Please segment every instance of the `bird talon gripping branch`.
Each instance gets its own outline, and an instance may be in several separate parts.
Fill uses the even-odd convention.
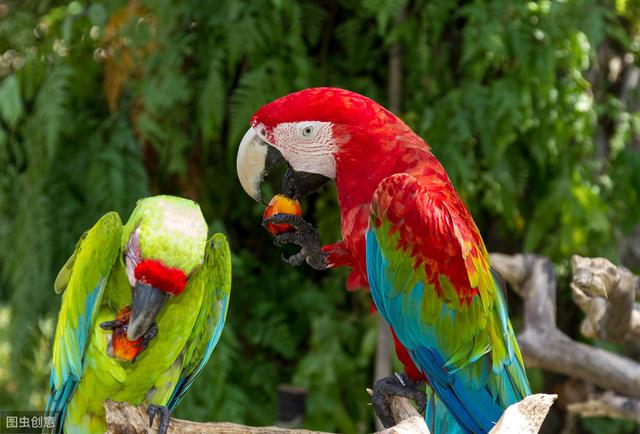
[[[166,434],[168,429],[169,424],[170,416],[168,408],[164,406],[154,405],[150,405],[147,409],[147,414],[149,418],[149,426],[152,427],[155,416],[158,416],[159,420],[157,434]]]
[[[391,415],[389,400],[393,396],[402,396],[415,402],[420,412],[423,412],[427,403],[427,396],[422,389],[424,384],[423,382],[411,380],[405,373],[396,373],[390,376],[382,378],[376,381],[373,388],[372,404],[377,415],[385,427],[389,427],[395,425],[396,421],[394,421]]]

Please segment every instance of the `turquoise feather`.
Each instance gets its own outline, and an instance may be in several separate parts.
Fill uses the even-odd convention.
[[[408,198],[397,195],[386,184],[385,197],[374,196],[371,225],[366,234],[367,273],[373,299],[378,311],[390,325],[416,365],[427,378],[433,391],[427,410],[426,416],[433,434],[464,432],[485,433],[490,431],[506,407],[522,399],[530,390],[513,331],[509,322],[505,300],[490,271],[484,245],[473,245],[473,236],[464,237],[465,229],[452,226],[460,219],[442,203],[431,201],[429,208],[413,213],[411,209],[427,202],[416,194]],[[442,261],[460,255],[461,270],[449,268]],[[396,205],[395,197],[403,201],[397,207],[408,217],[399,222],[391,210]],[[477,258],[464,258],[465,245],[469,252],[477,252]],[[451,282],[466,282],[465,293]],[[452,243],[439,248],[433,240]],[[458,275],[444,274],[444,270],[454,270]],[[476,267],[472,270],[465,270],[465,264]],[[417,191],[405,185],[403,191]],[[466,293],[476,294],[462,299]],[[405,182],[417,182],[409,177]]]

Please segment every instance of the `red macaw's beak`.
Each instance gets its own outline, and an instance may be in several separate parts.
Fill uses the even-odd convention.
[[[156,317],[170,296],[171,295],[154,287],[138,281],[134,287],[131,313],[128,324],[127,331],[127,338],[132,341],[142,337],[154,322]]]
[[[277,164],[285,161],[281,154],[278,150],[261,139],[252,127],[245,134],[240,144],[237,156],[237,172],[239,180],[246,193],[256,201],[262,202],[260,186],[265,177],[273,166]]]
[[[239,147],[237,157],[237,172],[239,180],[246,193],[256,201],[263,202],[260,187],[265,177],[273,166],[286,161],[280,152],[274,147],[260,138],[253,128],[249,128],[242,140]],[[329,181],[331,179],[321,174],[308,172],[296,171],[289,167],[282,180],[282,192],[291,197],[302,197],[314,191]]]

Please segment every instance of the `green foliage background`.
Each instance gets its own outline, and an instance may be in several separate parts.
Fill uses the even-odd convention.
[[[276,415],[276,385],[286,383],[308,388],[306,426],[326,430],[361,432],[371,429],[372,415],[364,388],[372,382],[376,330],[366,293],[345,293],[345,271],[321,273],[286,267],[259,224],[262,209],[242,193],[234,173],[235,150],[253,112],[264,103],[294,90],[322,84],[350,88],[388,105],[389,53],[393,43],[402,49],[401,116],[430,143],[475,216],[490,250],[539,252],[551,257],[565,276],[570,254],[607,256],[619,262],[618,240],[640,222],[640,108],[636,86],[630,78],[640,55],[640,6],[633,1],[567,0],[562,1],[458,0],[254,0],[108,1],[18,0],[0,2],[0,389],[0,408],[40,408],[46,396],[49,342],[59,302],[51,288],[55,274],[71,252],[76,239],[106,211],[115,210],[127,217],[138,198],[159,192],[187,196],[200,202],[212,230],[228,233],[233,246],[234,286],[227,327],[210,363],[178,411],[179,417],[271,425]],[[340,238],[334,191],[326,190],[305,204],[306,215],[319,226],[326,243]],[[589,425],[598,432],[633,432],[634,425],[602,420]],[[569,302],[561,325],[576,337],[579,317]],[[533,372],[535,389],[549,389],[561,378]],[[511,299],[516,325],[519,304]]]

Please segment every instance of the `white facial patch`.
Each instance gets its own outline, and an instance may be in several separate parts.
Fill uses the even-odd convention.
[[[338,148],[333,139],[332,124],[328,122],[314,121],[279,123],[273,130],[273,146],[277,148],[295,171],[321,174],[335,180],[336,165],[334,155]]]
[[[140,228],[138,227],[131,235],[126,244],[124,255],[125,269],[130,286],[133,288],[136,284],[135,271],[136,266],[141,262],[141,253],[139,243]]]

